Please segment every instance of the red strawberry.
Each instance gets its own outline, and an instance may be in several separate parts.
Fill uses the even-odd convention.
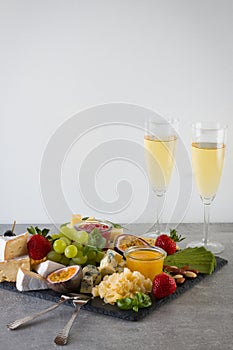
[[[44,258],[48,253],[51,249],[51,244],[49,240],[45,237],[39,234],[34,234],[33,237],[32,235],[27,243],[27,246],[29,257],[35,260],[39,260]]]
[[[155,242],[155,246],[157,246],[161,248],[166,251],[168,255],[171,255],[175,253],[176,251],[176,244],[173,239],[166,235],[167,234],[163,234],[159,236],[158,236]]]
[[[167,274],[162,272],[154,278],[153,283],[152,291],[154,296],[158,299],[160,299],[168,296],[176,291],[176,283],[174,278]]]

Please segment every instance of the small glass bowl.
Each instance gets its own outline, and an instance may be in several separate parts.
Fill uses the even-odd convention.
[[[108,222],[96,220],[84,220],[74,225],[74,228],[79,231],[85,231],[88,233],[90,233],[94,228],[98,229],[103,237],[106,238],[106,243],[105,248],[108,248],[110,243],[111,233],[111,231],[113,227],[113,225]]]
[[[153,282],[154,277],[159,274],[163,271],[163,266],[164,260],[167,254],[164,250],[158,247],[154,247],[150,246],[146,247],[138,247],[134,246],[127,249],[124,253],[126,260],[126,266],[132,271],[138,271],[143,274],[146,278],[150,278]]]

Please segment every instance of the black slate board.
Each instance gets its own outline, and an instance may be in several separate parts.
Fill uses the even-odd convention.
[[[141,309],[137,312],[130,310],[121,310],[115,305],[106,304],[99,298],[95,298],[89,301],[86,305],[82,306],[82,309],[98,313],[131,321],[137,321],[143,318],[163,305],[168,302],[176,298],[194,286],[201,281],[210,275],[198,274],[197,278],[191,280],[186,280],[184,284],[180,286],[178,286],[176,292],[169,296],[159,300],[152,299],[152,306],[148,308]],[[43,290],[41,291],[20,292],[25,295],[26,295],[55,302],[58,302],[61,294],[55,292],[51,290]],[[6,289],[6,290],[20,293],[16,288],[15,283],[9,282],[0,283],[0,288]],[[216,258],[217,265],[214,272],[215,273],[225,265],[229,262],[223,258],[217,257]],[[67,300],[66,305],[73,306],[72,302],[68,301]]]

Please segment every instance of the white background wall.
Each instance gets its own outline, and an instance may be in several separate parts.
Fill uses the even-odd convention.
[[[190,151],[190,126],[193,121],[206,120],[225,121],[229,126],[226,163],[219,192],[212,208],[212,221],[232,222],[233,174],[233,120],[233,2],[229,0],[114,0],[83,1],[59,0],[0,0],[0,168],[0,223],[9,223],[16,219],[18,223],[31,222],[47,222],[51,220],[41,198],[39,178],[42,158],[48,142],[56,131],[69,117],[89,107],[112,102],[122,102],[135,104],[154,110],[164,116],[180,117],[181,122],[180,135]],[[108,217],[107,213],[101,214],[91,209],[72,187],[77,185],[71,183],[67,166],[64,170],[63,187],[71,211]],[[116,173],[133,181],[134,169],[119,163],[113,174],[107,170],[103,184],[97,182],[98,191],[103,198],[105,185],[111,195],[106,200],[113,200],[115,195],[114,181],[118,181]],[[127,209],[111,215],[111,220],[128,222],[135,219],[135,212],[139,212],[143,200],[142,189],[135,187],[135,200]],[[187,222],[202,222],[202,208],[195,186],[183,220]],[[175,196],[174,175],[166,205],[168,212],[172,208]],[[144,221],[153,221],[152,210],[144,215]],[[92,135],[92,143],[96,143],[99,135]],[[88,139],[83,149],[88,149]],[[192,172],[187,172],[185,182]],[[70,174],[74,171],[70,162]],[[54,197],[54,206],[59,205]]]

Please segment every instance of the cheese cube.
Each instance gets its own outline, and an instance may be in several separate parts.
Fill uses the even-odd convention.
[[[83,268],[83,278],[81,282],[80,292],[83,293],[91,293],[94,286],[100,283],[101,279],[101,274],[99,270],[93,265],[88,265]]]
[[[10,237],[8,236],[0,236],[0,260],[8,260],[27,254],[27,246],[28,232],[25,233],[20,235]]]
[[[29,256],[22,256],[24,257],[19,257],[6,261],[0,261],[0,282],[6,281],[11,282],[16,282],[17,275],[19,267],[20,268],[22,268],[26,270],[30,270],[30,260]]]
[[[100,271],[102,276],[109,275],[115,273],[117,269],[117,265],[121,262],[123,258],[122,257],[120,254],[110,249],[108,249],[104,258],[101,260],[99,270]]]

